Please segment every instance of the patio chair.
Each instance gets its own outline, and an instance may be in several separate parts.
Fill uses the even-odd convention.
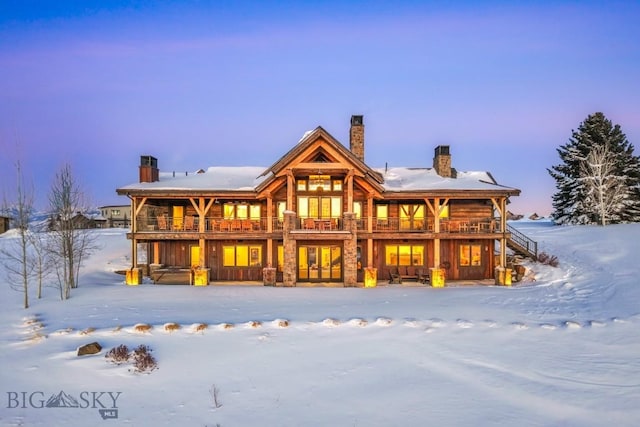
[[[158,215],[157,218],[158,229],[161,230],[168,230],[168,223],[167,216],[165,215]]]
[[[184,219],[184,225],[183,223],[184,230],[188,230],[193,231],[195,228],[195,218],[192,216],[186,216]]]
[[[401,284],[402,280],[399,272],[396,266],[389,269],[389,283],[392,284]]]

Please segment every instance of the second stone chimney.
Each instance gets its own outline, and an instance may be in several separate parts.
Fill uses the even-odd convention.
[[[350,151],[359,159],[364,163],[364,132],[363,115],[352,115],[351,119],[350,134]]]
[[[451,159],[450,150],[448,145],[440,145],[435,148],[435,154],[433,160],[433,167],[436,172],[439,175],[443,177],[451,178],[452,176]]]
[[[141,183],[146,182],[154,182],[159,181],[159,170],[157,166],[157,160],[155,157],[148,155],[143,155],[140,159],[139,176],[139,180]]]

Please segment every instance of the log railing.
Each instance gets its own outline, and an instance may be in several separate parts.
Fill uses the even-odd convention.
[[[501,232],[499,219],[488,219],[469,218],[465,219],[440,219],[440,233],[458,233],[473,234],[494,233]],[[373,218],[373,232],[412,232],[431,233],[435,232],[434,222],[432,218],[420,219],[380,218]],[[363,218],[357,220],[358,230],[367,230],[367,219]]]
[[[275,232],[283,230],[283,221],[277,218],[234,219],[205,217],[204,231],[208,233],[263,233],[269,230],[268,221],[271,221],[271,230]],[[136,222],[137,226],[137,232],[200,232],[199,217],[172,217],[163,215],[152,217],[138,217]],[[444,219],[440,220],[440,233],[484,234],[501,232],[499,219]],[[434,224],[433,219],[415,219],[411,220],[398,218],[373,218],[372,229],[374,233],[389,232],[405,233],[409,232],[434,233]],[[334,217],[332,218],[297,218],[295,224],[297,230],[318,232],[339,231],[344,229],[344,223],[343,218]],[[368,227],[366,218],[361,218],[356,220],[358,231],[366,231]]]

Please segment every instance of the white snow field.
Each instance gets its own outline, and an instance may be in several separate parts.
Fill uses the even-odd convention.
[[[102,249],[86,262],[79,287],[68,301],[60,302],[57,289],[47,287],[41,300],[31,294],[31,309],[21,309],[21,293],[12,290],[0,270],[0,425],[7,426],[349,426],[640,426],[640,224],[599,227],[556,227],[545,221],[511,223],[539,243],[540,250],[559,258],[559,268],[529,264],[536,278],[510,287],[463,285],[442,288],[380,284],[375,288],[279,288],[256,286],[219,286],[199,287],[156,285],[127,286],[114,271],[129,268],[130,245],[123,230],[97,230]],[[147,373],[134,373],[132,363],[117,365],[104,358],[108,350],[124,343],[131,349],[143,344],[151,348],[159,368]],[[96,340],[103,348],[99,354],[77,357],[76,347]],[[149,332],[136,332],[133,326],[143,323],[153,326]],[[0,246],[16,237],[10,232],[0,236]],[[168,332],[164,326],[173,321],[181,327]]]

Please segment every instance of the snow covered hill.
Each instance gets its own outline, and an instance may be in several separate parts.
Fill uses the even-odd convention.
[[[122,277],[113,272],[129,267],[130,246],[122,230],[96,230],[103,249],[91,257],[70,300],[61,303],[56,289],[46,288],[43,300],[32,299],[32,309],[21,310],[21,296],[1,280],[0,319],[4,326],[0,331],[0,425],[65,426],[106,425],[183,426],[470,426],[636,426],[640,424],[640,268],[636,260],[640,249],[640,224],[599,227],[555,227],[543,220],[510,223],[540,243],[540,250],[559,257],[559,268],[530,264],[536,280],[510,287],[457,286],[441,289],[384,285],[376,288],[279,288],[248,286],[124,286]],[[160,368],[149,373],[135,373],[131,363],[112,364],[105,357],[106,351],[123,343],[132,349],[143,343],[151,348]],[[77,346],[97,340],[104,349],[99,355],[76,357]],[[47,408],[47,400],[56,396],[68,404]],[[138,332],[137,324],[151,325],[150,331]],[[0,236],[0,246],[15,237]]]

